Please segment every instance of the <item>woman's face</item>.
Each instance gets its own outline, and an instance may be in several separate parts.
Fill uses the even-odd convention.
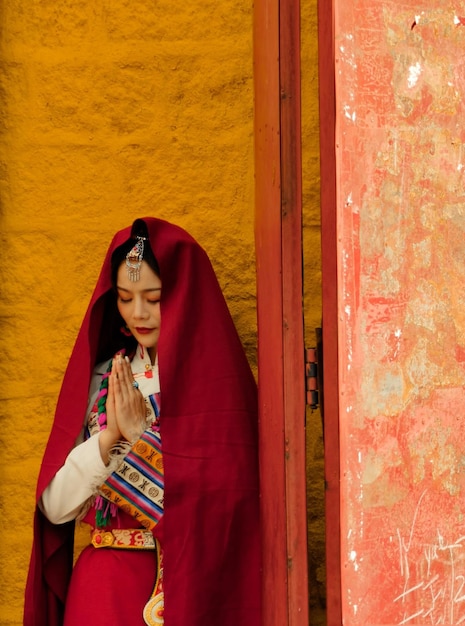
[[[129,279],[125,262],[120,265],[117,274],[117,307],[130,332],[141,345],[147,348],[153,363],[156,352],[160,329],[160,312],[161,280],[146,262],[142,261],[139,281],[133,282]]]

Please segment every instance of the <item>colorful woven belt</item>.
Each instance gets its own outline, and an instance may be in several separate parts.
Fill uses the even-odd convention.
[[[115,529],[106,531],[95,529],[92,534],[91,543],[96,548],[116,548],[134,550],[156,550],[156,544],[152,532],[142,529]]]

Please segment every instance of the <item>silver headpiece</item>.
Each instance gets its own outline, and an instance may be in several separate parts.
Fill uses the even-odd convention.
[[[140,276],[140,269],[142,262],[143,258],[144,246],[144,242],[147,238],[146,237],[136,236],[137,241],[133,248],[129,251],[126,257],[127,274],[130,281],[135,282],[139,280]]]

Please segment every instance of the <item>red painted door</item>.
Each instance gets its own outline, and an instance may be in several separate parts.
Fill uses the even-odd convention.
[[[338,343],[331,348],[333,375],[337,380],[337,404],[329,411],[325,401],[326,433],[332,430],[326,453],[338,456],[340,495],[334,473],[330,475],[337,521],[327,520],[333,531],[340,523],[340,535],[328,535],[328,567],[330,602],[327,624],[357,626],[465,624],[465,421],[462,416],[465,396],[465,325],[463,281],[465,266],[464,112],[465,92],[465,5],[444,0],[414,1],[358,0],[335,0],[319,10],[327,29],[325,43],[335,89],[323,78],[323,95],[331,99],[324,110],[335,108],[322,127],[322,183],[330,186],[323,192],[323,214],[334,259],[327,259],[325,280],[336,284],[337,298],[331,286],[328,319]]]

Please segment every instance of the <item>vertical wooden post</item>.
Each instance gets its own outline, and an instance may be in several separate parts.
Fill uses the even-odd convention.
[[[260,463],[263,563],[263,626],[284,626],[288,623],[287,604],[287,578],[286,510],[283,377],[282,310],[281,205],[279,66],[279,14],[277,0],[256,0],[254,7],[254,71],[255,95],[255,229],[257,276],[258,368],[260,431]]]
[[[319,38],[320,150],[321,218],[322,240],[322,300],[323,304],[322,317],[323,345],[324,415],[326,508],[327,626],[339,626],[342,622],[341,595],[340,518],[340,488],[338,358],[337,239],[336,206],[335,113],[335,76],[333,0],[320,0],[318,4]]]
[[[302,301],[303,287],[302,264],[302,218],[301,129],[300,64],[300,0],[280,1],[280,71],[281,173],[283,327],[283,372],[286,461],[287,539],[289,626],[308,625],[308,595],[305,430],[305,414],[306,394],[304,370],[305,360]]]
[[[264,626],[308,626],[308,590],[305,473],[305,394],[302,298],[300,85],[300,25],[299,0],[256,0],[254,8],[256,215],[257,287],[260,425],[260,454],[262,507]]]

